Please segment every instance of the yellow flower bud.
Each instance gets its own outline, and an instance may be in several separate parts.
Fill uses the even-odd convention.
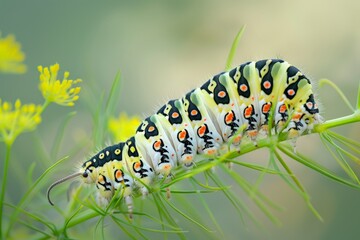
[[[79,98],[78,95],[80,91],[81,87],[74,87],[73,85],[81,81],[80,79],[75,80],[67,79],[70,75],[69,71],[65,71],[63,80],[58,80],[57,78],[60,67],[59,64],[55,64],[50,67],[50,72],[48,67],[43,68],[42,66],[39,66],[38,69],[40,73],[40,78],[39,76],[40,81],[39,88],[42,93],[43,97],[49,102],[54,102],[60,105],[67,106],[73,106],[75,101]]]
[[[16,41],[14,35],[10,35],[6,36],[8,37],[2,38],[0,33],[0,72],[11,73],[24,73],[26,70],[26,66],[21,62],[23,62],[25,58],[25,54],[21,51],[21,45],[17,42]]]
[[[139,117],[128,117],[126,113],[120,113],[119,117],[117,118],[110,118],[109,122],[108,123],[108,128],[114,137],[115,141],[125,141],[130,137],[135,134],[136,128],[140,125],[141,121]]]

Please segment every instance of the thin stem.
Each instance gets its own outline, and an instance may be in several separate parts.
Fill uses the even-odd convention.
[[[235,54],[236,51],[245,29],[245,24],[239,31],[236,36],[231,47],[226,63],[225,67],[225,71],[229,71],[232,67],[232,65]]]
[[[48,106],[51,102],[51,100],[50,102],[47,98],[41,107],[41,111],[37,113],[39,114],[37,115],[41,115],[42,113]]]
[[[0,237],[2,240],[3,232],[2,233],[3,228],[2,221],[3,217],[3,213],[4,209],[3,210],[4,205],[4,201],[5,193],[6,189],[7,177],[8,170],[10,157],[11,147],[13,145],[9,144],[6,144],[6,152],[3,170],[3,174],[1,191],[0,200]]]
[[[357,105],[356,105],[358,112],[360,109],[360,83],[358,89],[357,101]]]
[[[351,111],[355,111],[355,110],[351,104],[350,102],[345,95],[337,85],[331,81],[327,79],[323,79],[319,80],[319,82],[320,86],[324,84],[327,84],[331,86],[340,96],[345,103],[349,108]]]
[[[306,191],[300,182],[288,166],[283,159],[275,149],[274,148],[274,152],[276,157],[280,163],[289,175],[290,177],[294,182],[296,184],[300,191],[304,193]]]
[[[69,220],[65,228],[59,230],[59,232],[62,232],[69,228],[70,228],[86,221],[95,217],[99,216],[99,213],[95,211],[91,211],[91,212],[86,213],[80,216],[78,214],[78,217],[71,218],[71,220]]]
[[[327,121],[323,123],[315,125],[314,128],[314,132],[320,133],[330,128],[332,128],[360,121],[360,111],[355,111],[353,114],[346,116],[330,120]]]

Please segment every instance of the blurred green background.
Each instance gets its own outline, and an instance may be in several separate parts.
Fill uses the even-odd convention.
[[[122,90],[117,114],[122,111],[144,117],[152,113],[167,100],[180,97],[189,90],[200,85],[211,76],[223,70],[232,41],[241,26],[247,25],[237,53],[234,64],[267,58],[283,58],[300,69],[311,79],[316,87],[319,78],[328,78],[334,81],[354,104],[360,77],[360,3],[352,0],[254,1],[216,1],[212,0],[190,1],[100,1],[80,0],[76,1],[42,0],[23,1],[17,0],[0,0],[0,30],[3,36],[13,33],[26,55],[27,73],[23,75],[0,75],[0,99],[14,102],[18,97],[24,102],[43,103],[38,87],[37,65],[47,66],[59,62],[62,72],[68,70],[73,78],[83,78],[81,97],[72,109],[53,105],[43,114],[43,122],[35,133],[23,134],[15,143],[10,168],[7,201],[15,202],[27,189],[16,184],[16,179],[23,177],[32,162],[39,161],[33,139],[41,139],[44,149],[50,149],[53,143],[54,132],[59,126],[59,116],[65,116],[71,109],[78,113],[71,121],[65,135],[66,143],[61,147],[59,157],[68,154],[70,148],[85,138],[90,138],[93,125],[91,113],[94,104],[108,91],[117,72],[121,70]],[[258,217],[264,228],[260,228],[250,222],[241,222],[231,206],[221,194],[209,199],[209,203],[222,226],[228,239],[354,239],[360,236],[359,220],[360,212],[360,192],[330,180],[296,163],[289,163],[308,190],[315,206],[324,218],[324,223],[317,220],[304,203],[301,197],[292,190],[278,177],[268,177],[260,186],[262,191],[286,210],[275,212],[284,225],[277,227],[259,212]],[[325,87],[316,91],[321,104],[322,115],[327,119],[342,116],[350,113],[332,89]],[[334,171],[342,174],[340,168],[321,145],[318,136],[308,136],[298,140],[298,149],[326,164]],[[72,171],[95,150],[90,148],[83,153],[78,153],[58,169],[55,179]],[[347,136],[359,140],[360,127],[358,123],[337,130]],[[249,154],[248,159],[266,163],[268,156],[265,150]],[[51,211],[51,206],[45,204],[46,199],[39,196],[38,200],[44,203],[43,211]],[[200,237],[195,229],[186,235],[191,239]],[[36,169],[35,177],[47,169],[40,164]],[[0,146],[0,160],[4,157],[4,147]],[[115,228],[114,236],[121,236],[121,230]],[[50,166],[58,159],[45,159]],[[257,215],[258,211],[255,207],[251,210]],[[189,228],[190,223],[183,228]]]

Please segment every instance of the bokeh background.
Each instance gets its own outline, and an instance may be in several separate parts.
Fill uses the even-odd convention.
[[[93,126],[91,109],[103,95],[108,93],[117,72],[121,71],[122,89],[119,104],[114,116],[123,111],[143,117],[152,113],[167,100],[180,97],[189,90],[201,84],[211,76],[223,70],[229,49],[236,34],[242,26],[247,25],[233,64],[266,58],[282,58],[298,67],[316,84],[319,79],[328,78],[334,81],[354,104],[360,77],[360,3],[352,0],[254,1],[218,1],[210,0],[190,1],[100,1],[80,0],[76,1],[40,0],[25,1],[15,0],[0,0],[0,30],[3,36],[14,33],[26,55],[27,73],[22,75],[0,75],[0,98],[11,102],[19,98],[24,102],[43,103],[38,87],[37,65],[48,66],[57,62],[63,71],[68,70],[74,78],[83,78],[81,98],[72,109],[78,113],[72,119],[65,133],[66,142],[61,147],[59,157],[68,153],[69,149],[83,139],[92,137],[91,133]],[[302,198],[278,177],[270,177],[261,183],[260,189],[285,210],[274,213],[283,222],[280,227],[273,224],[255,208],[251,209],[264,226],[258,227],[246,219],[242,222],[224,197],[218,194],[213,198],[209,198],[209,202],[228,239],[354,239],[360,236],[359,220],[360,212],[360,192],[330,180],[298,164],[289,162],[296,174],[303,182],[311,196],[312,202],[324,218],[324,222],[319,222],[307,207]],[[16,179],[23,177],[32,162],[38,161],[33,139],[40,139],[43,149],[50,149],[53,143],[54,133],[59,126],[59,120],[69,112],[68,108],[53,106],[43,114],[43,122],[34,133],[22,135],[14,145],[7,199],[15,203],[26,190],[24,186],[16,185]],[[335,172],[342,173],[339,167],[322,146],[317,136],[308,136],[298,140],[298,149],[327,165]],[[322,114],[326,120],[350,113],[332,89],[325,87],[315,91],[322,104]],[[86,153],[75,153],[57,172],[54,179],[73,171],[75,166],[93,152],[94,148],[88,148]],[[358,123],[337,130],[347,136],[359,140],[360,127]],[[268,156],[265,150],[249,154],[248,159],[266,163]],[[187,234],[190,239],[201,237],[194,229]],[[46,199],[38,198],[44,203],[43,212],[52,211],[51,206],[45,204]],[[39,164],[35,171],[35,176],[40,174],[46,169]],[[87,234],[81,227],[77,228],[79,239]],[[114,229],[114,236],[121,236],[121,229]],[[42,159],[52,165],[57,159]],[[4,154],[4,147],[0,146],[1,160]],[[191,229],[191,223],[183,227]]]

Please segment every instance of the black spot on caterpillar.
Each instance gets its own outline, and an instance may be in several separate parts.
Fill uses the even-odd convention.
[[[122,194],[128,206],[130,214],[132,210],[132,194],[136,191],[140,191],[144,195],[148,194],[147,185],[151,185],[156,178],[169,177],[175,166],[180,165],[190,169],[197,154],[203,154],[211,157],[216,157],[224,143],[230,142],[234,148],[240,148],[240,144],[243,138],[248,138],[255,142],[259,135],[266,136],[269,132],[276,133],[280,131],[288,133],[289,138],[295,138],[312,129],[312,126],[320,121],[319,111],[313,95],[311,82],[297,68],[280,59],[268,59],[241,64],[232,70],[215,75],[200,87],[189,92],[181,99],[171,100],[163,106],[153,115],[147,118],[141,123],[133,137],[126,141],[105,148],[90,159],[83,163],[79,172],[58,181],[51,185],[47,194],[50,203],[52,204],[49,195],[52,188],[63,181],[81,175],[84,183],[96,184],[99,202],[108,203],[118,189],[122,189]]]

